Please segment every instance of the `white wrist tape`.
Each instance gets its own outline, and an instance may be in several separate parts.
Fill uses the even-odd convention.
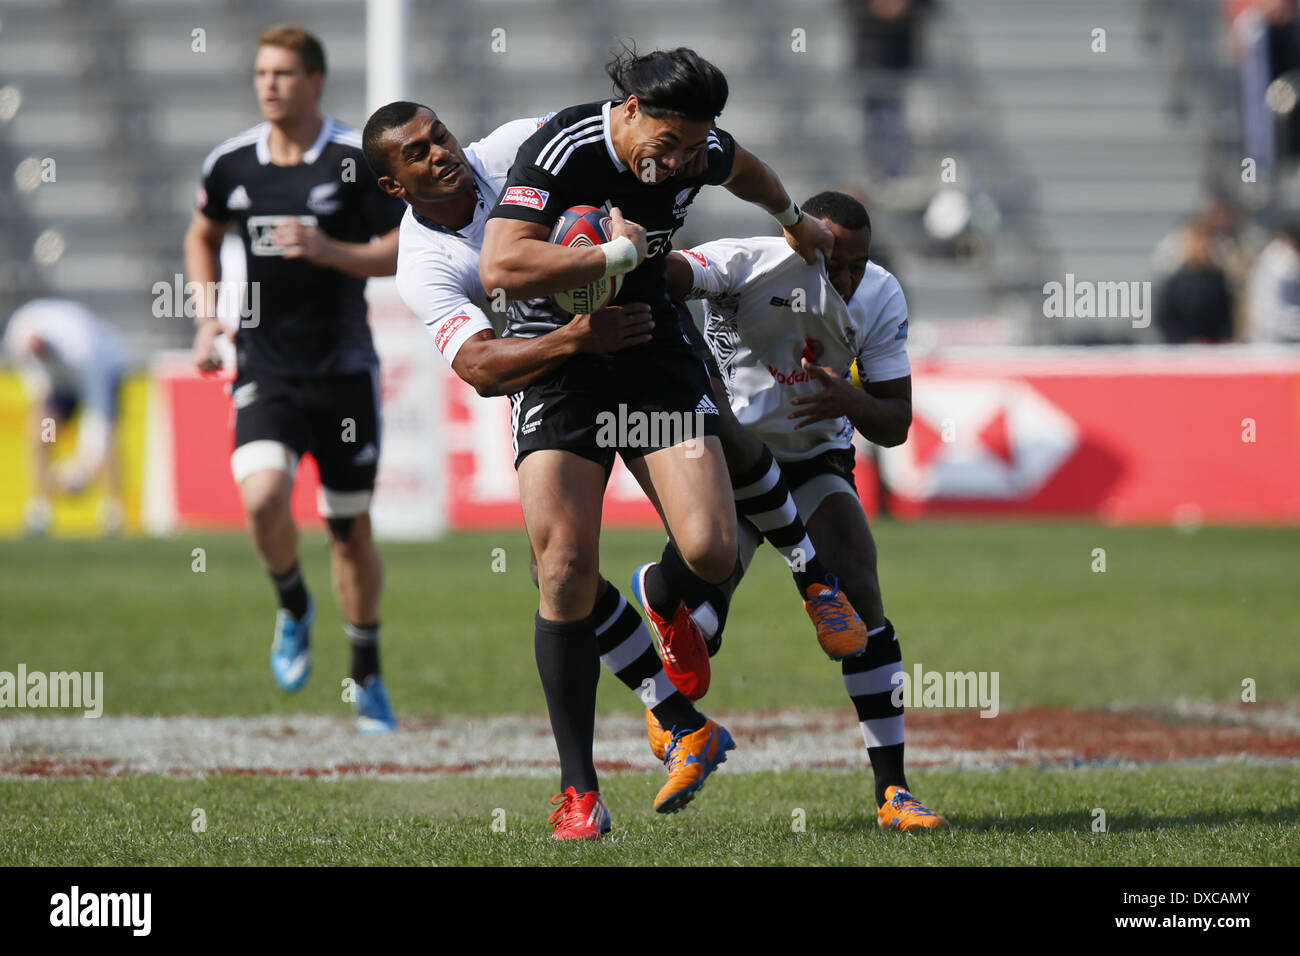
[[[628,273],[637,267],[637,249],[632,240],[625,236],[621,236],[600,245],[606,259],[606,269],[603,277],[607,278]]]
[[[789,228],[797,224],[802,215],[801,211],[795,202],[791,200],[790,205],[783,211],[775,215],[776,221],[785,228]]]

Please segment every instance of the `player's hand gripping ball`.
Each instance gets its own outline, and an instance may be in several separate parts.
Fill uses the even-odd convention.
[[[566,210],[557,221],[550,236],[550,242],[570,247],[597,246],[610,240],[610,218],[601,208],[581,204]],[[622,275],[597,279],[584,286],[564,292],[554,294],[553,299],[560,308],[573,315],[594,313],[614,300],[621,286]]]

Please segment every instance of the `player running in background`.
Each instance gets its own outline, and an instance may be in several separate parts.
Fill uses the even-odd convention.
[[[727,100],[726,80],[716,68],[688,49],[618,57],[608,68],[620,98],[563,109],[523,144],[485,231],[480,273],[485,289],[502,289],[514,300],[554,294],[614,275],[625,276],[618,303],[647,302],[655,322],[652,342],[611,356],[579,356],[514,396],[517,467],[527,530],[538,564],[540,603],[534,643],[561,762],[562,803],[556,829],[599,836],[591,820],[605,820],[591,758],[598,656],[672,732],[664,757],[669,779],[654,801],[658,812],[671,812],[684,805],[734,744],[726,730],[696,711],[690,700],[708,689],[708,652],[682,598],[695,584],[726,581],[736,561],[734,500],[716,433],[717,412],[703,365],[691,354],[664,286],[664,258],[693,198],[705,184],[725,184],[736,196],[763,204],[787,226],[790,239],[810,258],[832,241],[821,223],[802,217],[774,173],[712,124]],[[663,671],[639,616],[597,571],[602,495],[617,451],[661,513],[683,561],[644,567],[633,582],[672,671]],[[597,432],[605,414],[687,416],[703,422],[704,435],[689,440],[607,444]],[[573,248],[548,243],[551,226],[568,207],[610,203],[612,240],[600,246]],[[508,324],[507,335],[550,335],[569,320],[555,308]]]
[[[893,447],[905,442],[911,419],[911,378],[906,346],[908,315],[903,293],[894,275],[869,261],[871,223],[863,204],[843,193],[826,191],[805,202],[804,213],[824,219],[836,240],[826,264],[808,265],[779,238],[722,239],[669,255],[668,285],[673,294],[705,300],[707,350],[716,364],[711,370],[720,401],[728,401],[743,435],[732,437],[736,446],[767,444],[784,474],[812,541],[866,621],[870,638],[864,655],[842,661],[843,680],[858,717],[873,771],[879,826],[904,830],[933,829],[947,823],[909,794],[904,771],[904,717],[892,694],[902,673],[901,653],[892,623],[885,617],[877,572],[877,551],[854,481],[854,429],[876,444]],[[756,533],[741,524],[739,572],[729,586],[734,590],[760,541]],[[657,753],[666,746],[667,732],[651,725],[651,746]],[[861,388],[847,381],[855,364]],[[792,309],[795,297],[803,299],[803,310]]]
[[[115,330],[80,302],[44,297],[24,304],[12,315],[5,331],[5,350],[18,369],[30,401],[28,433],[33,467],[33,493],[25,508],[26,533],[36,536],[47,532],[52,517],[51,498],[54,493],[79,494],[101,473],[106,483],[106,496],[102,503],[100,521],[105,532],[119,531],[123,516],[120,463],[116,445],[121,385],[127,369],[126,349]],[[58,427],[78,416],[78,440],[74,456],[57,467],[52,466],[51,454]]]
[[[238,371],[231,391],[236,421],[231,465],[247,515],[253,542],[272,580],[280,601],[271,653],[272,672],[284,691],[298,691],[309,674],[314,603],[303,579],[290,503],[297,461],[309,451],[317,461],[322,482],[318,506],[329,527],[333,583],[351,647],[359,730],[370,733],[396,729],[396,720],[380,673],[378,649],[382,565],[372,538],[369,512],[380,448],[378,361],[368,329],[365,278],[394,273],[402,204],[381,191],[366,167],[358,134],[320,113],[320,99],[326,68],[320,41],[299,26],[269,28],[258,39],[253,83],[265,122],[217,146],[204,161],[202,184],[184,248],[188,279],[206,285],[220,279],[219,249],[232,222],[244,241],[252,316],[242,322],[235,339]],[[201,302],[193,353],[199,370],[211,371],[221,363],[213,348],[224,327]]]

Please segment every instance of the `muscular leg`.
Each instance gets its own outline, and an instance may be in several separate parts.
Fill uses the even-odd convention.
[[[720,412],[719,435],[733,487],[737,510],[741,519],[748,522],[780,553],[790,568],[801,597],[806,596],[809,586],[827,583],[827,570],[808,534],[795,506],[788,486],[765,444],[741,425],[732,412],[722,379],[712,378],[712,384]]]
[[[240,491],[253,544],[269,573],[279,575],[289,572],[297,563],[298,534],[292,518],[290,507],[293,479],[288,471],[276,469],[263,469],[250,474],[240,482]]]
[[[556,450],[542,450],[530,454],[520,463],[518,475],[525,524],[537,565],[541,616],[549,621],[564,622],[580,621],[590,614],[596,598],[601,514],[606,476],[601,465],[573,453]]]
[[[668,727],[695,730],[705,721],[668,680],[639,615],[598,573],[599,533],[606,475],[603,466],[570,452],[543,449],[526,456],[519,466],[518,475],[525,522],[537,568],[540,603],[535,629],[535,653],[561,766],[561,791],[571,787],[580,793],[600,789],[592,759],[596,689],[601,661]]]
[[[855,496],[837,493],[826,496],[807,523],[808,533],[828,569],[838,577],[842,588],[870,630],[884,625],[885,619],[877,572],[877,552],[873,537],[861,504]]]
[[[383,568],[382,561],[373,540],[371,521],[368,512],[352,517],[348,536],[344,541],[331,534],[331,561],[333,586],[340,610],[345,620],[358,624],[377,621],[383,585]]]
[[[293,522],[290,505],[293,482],[292,472],[280,469],[259,469],[245,476],[239,483],[240,490],[254,547],[266,568],[278,595],[280,606],[295,618],[302,618],[308,609],[309,599],[298,563],[298,532]]]
[[[598,583],[598,547],[605,474],[601,465],[566,451],[540,450],[529,455],[519,464],[518,477],[525,524],[536,563],[540,602],[535,624],[535,654],[561,767],[561,792],[572,786],[579,794],[599,789],[592,753],[599,660],[595,636],[589,621],[595,601]]]
[[[891,624],[885,618],[877,573],[877,552],[866,517],[856,495],[836,492],[824,498],[808,522],[809,533],[833,573],[839,574],[842,587],[867,624],[869,636],[865,653],[842,662],[843,681],[857,713],[875,779],[875,797],[878,806],[885,802],[885,790],[892,784],[908,789],[904,769],[904,709],[893,702],[896,675],[902,670],[902,652]]]
[[[352,516],[334,516],[327,518],[330,533],[331,567],[332,584],[344,622],[344,630],[351,648],[351,677],[359,685],[364,687],[370,677],[380,673],[378,646],[380,631],[379,608],[383,585],[383,564],[373,540],[372,525],[368,512]]]
[[[647,596],[657,613],[670,618],[693,585],[690,575],[708,584],[719,584],[730,577],[736,562],[736,520],[733,497],[720,441],[712,435],[703,438],[703,454],[691,458],[680,445],[651,452],[635,464],[634,473],[650,491],[684,564],[683,573],[662,575],[662,582],[652,582],[647,575]],[[669,570],[669,566],[660,564],[655,569]]]

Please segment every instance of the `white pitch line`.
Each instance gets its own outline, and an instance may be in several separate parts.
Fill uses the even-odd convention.
[[[316,715],[240,717],[37,717],[26,713],[0,716],[0,779],[161,775],[186,777],[225,773],[339,777],[352,776],[426,778],[456,774],[483,776],[553,776],[559,771],[548,721],[541,714],[408,720],[398,733],[371,737],[358,736],[351,719]],[[748,712],[716,715],[738,741],[725,766],[728,773],[807,768],[837,768],[868,772],[867,758],[857,722],[847,709],[830,711]],[[1051,745],[968,748],[953,745],[963,734],[921,731],[909,734],[908,765],[921,768],[985,768],[1079,764],[1079,752],[1056,739]],[[649,751],[642,718],[621,714],[598,718],[594,757],[601,771],[663,772]],[[1229,715],[1212,706],[1181,703],[1173,709],[1182,715],[1222,721]],[[1261,711],[1254,717],[1267,726],[1295,729],[1288,711]]]
[[[552,776],[559,770],[548,721],[540,715],[445,719],[432,726],[373,737],[359,737],[351,720],[314,715],[243,717],[104,717],[93,719],[20,715],[0,720],[0,777],[79,776],[195,775],[236,772],[300,775],[435,776],[452,774]],[[850,713],[784,712],[723,716],[738,745],[727,761],[727,772],[829,767],[868,769],[859,727]],[[663,772],[649,751],[642,719],[619,715],[598,718],[594,754],[598,767]],[[919,747],[908,751],[913,765],[991,766],[1008,761],[1007,753]],[[1018,761],[1035,760],[1036,751],[1013,752]]]

